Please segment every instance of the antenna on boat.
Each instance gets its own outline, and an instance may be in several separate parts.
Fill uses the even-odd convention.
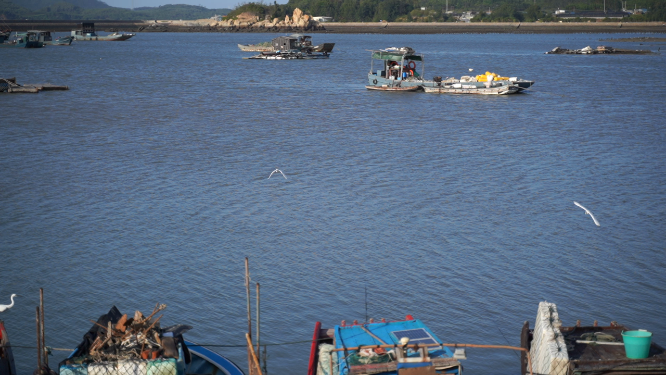
[[[368,308],[367,291],[367,286],[365,286],[365,321],[367,324],[368,320]]]

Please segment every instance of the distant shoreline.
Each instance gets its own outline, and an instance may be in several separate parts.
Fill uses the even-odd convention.
[[[255,28],[251,27],[226,27],[218,26],[211,19],[207,25],[207,20],[185,21],[120,21],[97,20],[84,22],[94,22],[97,30],[102,31],[155,32],[223,32],[286,33],[302,32],[313,33],[368,34],[476,34],[499,33],[524,34],[561,34],[584,33],[666,33],[666,22],[627,23],[621,22],[542,23],[414,23],[352,22],[348,23],[334,22],[321,23],[319,29],[300,29],[292,27]],[[52,20],[47,21],[33,20],[8,20],[4,23],[13,30],[22,31],[35,29],[64,32],[79,28],[80,21],[68,20]]]

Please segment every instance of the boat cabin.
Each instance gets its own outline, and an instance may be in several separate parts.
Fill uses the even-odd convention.
[[[298,38],[290,36],[280,36],[272,40],[272,45],[275,51],[299,51],[300,49],[298,43]]]
[[[48,42],[52,41],[52,36],[50,31],[32,30],[28,30],[28,32],[30,32],[35,33],[42,42]]]
[[[299,34],[293,34],[289,36],[281,36],[273,39],[271,43],[274,51],[280,51],[285,52],[289,51],[296,52],[300,51],[307,52],[312,49],[312,45],[311,36],[307,35]]]
[[[383,78],[397,80],[405,80],[411,77],[420,77],[423,75],[424,65],[423,55],[417,54],[409,47],[403,47],[399,49],[394,49],[378,50],[372,51],[371,69],[370,74]],[[417,70],[417,62],[421,62],[421,75]],[[375,72],[375,60],[379,60],[377,65],[378,69]]]
[[[85,22],[80,24],[81,26],[80,30],[72,30],[71,32],[71,36],[73,37],[78,36],[93,37],[97,35],[95,31],[95,28],[94,23],[90,22]]]

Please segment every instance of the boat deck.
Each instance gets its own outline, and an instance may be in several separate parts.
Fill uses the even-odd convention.
[[[616,374],[666,374],[666,350],[653,341],[650,348],[648,358],[642,359],[630,359],[626,357],[625,348],[623,344],[622,332],[631,330],[625,326],[612,322],[610,326],[585,326],[561,327],[560,329],[567,345],[567,350],[569,358],[569,374],[577,375]],[[580,337],[587,333],[598,333],[613,336],[615,343],[594,342],[580,343],[576,341],[588,341]],[[529,350],[532,339],[532,334],[528,324],[524,324],[521,345]],[[526,366],[522,366],[524,375],[526,372]]]

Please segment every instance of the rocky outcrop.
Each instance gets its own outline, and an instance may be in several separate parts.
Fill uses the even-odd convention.
[[[247,13],[243,13],[234,19],[217,22],[212,26],[227,29],[241,29],[244,31],[260,31],[264,30],[277,31],[291,31],[324,30],[324,27],[318,22],[313,20],[311,16],[303,13],[304,12],[297,7],[290,18],[288,14],[282,22],[278,18],[268,19],[260,21],[258,16]]]

